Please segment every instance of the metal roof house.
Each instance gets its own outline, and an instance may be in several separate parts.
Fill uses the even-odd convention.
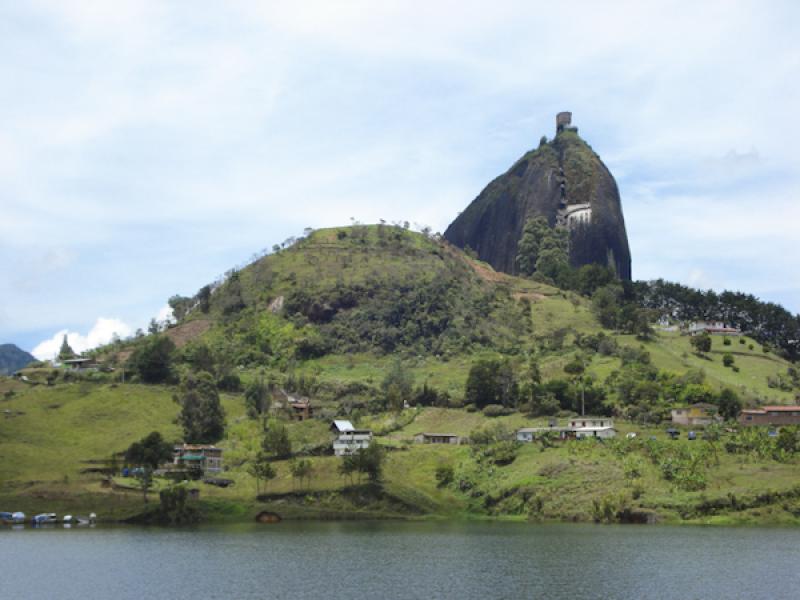
[[[186,467],[198,467],[204,472],[218,472],[222,471],[222,449],[211,445],[183,444],[174,446],[174,457],[173,461],[174,465]]]
[[[548,427],[523,428],[516,431],[516,440],[522,442],[531,442],[538,437],[547,433],[556,433],[559,439],[578,438],[612,438],[616,436],[616,431],[611,418],[603,417],[578,417],[570,420],[566,427],[557,427],[554,422]]]
[[[436,444],[452,444],[457,445],[461,443],[461,439],[458,435],[449,433],[420,433],[415,436],[415,443]]]
[[[353,454],[360,449],[364,449],[369,447],[373,436],[371,430],[361,430],[355,429],[349,420],[334,420],[330,428],[337,436],[333,443],[333,448],[335,456],[343,456]]]
[[[765,406],[758,409],[748,409],[742,410],[738,418],[738,422],[742,425],[773,425],[777,426],[784,425],[796,425],[800,424],[800,406],[794,405],[774,405],[772,406]]]

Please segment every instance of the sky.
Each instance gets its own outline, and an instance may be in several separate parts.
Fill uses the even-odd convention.
[[[403,220],[441,232],[493,178],[555,129],[555,114],[564,109],[614,174],[620,189],[636,279],[664,278],[703,288],[742,290],[800,313],[800,119],[795,111],[800,104],[800,2],[535,2],[403,1],[309,2],[16,1],[0,0],[0,309],[0,343],[15,343],[42,358],[54,354],[65,332],[78,351],[146,326],[173,294],[191,295],[223,272],[308,227]]]

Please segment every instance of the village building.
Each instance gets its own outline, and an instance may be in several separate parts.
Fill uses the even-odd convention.
[[[177,466],[187,468],[198,468],[204,472],[218,472],[222,471],[222,449],[211,445],[183,444],[174,446],[174,456],[173,463]]]
[[[415,443],[436,444],[452,444],[457,445],[461,443],[461,439],[457,434],[443,433],[420,433],[415,436]]]
[[[545,427],[523,428],[519,429],[516,434],[517,441],[524,442],[532,442],[543,434],[552,433],[562,440],[575,437],[569,427],[553,427]]]
[[[742,334],[741,330],[719,321],[697,321],[689,325],[687,332],[692,336],[704,333],[707,333],[711,335],[738,336]]]
[[[671,409],[671,417],[672,423],[687,426],[707,426],[712,424],[721,422],[722,420],[718,413],[718,407],[712,404],[704,403],[697,403],[686,407],[682,407]]]
[[[298,421],[303,421],[313,417],[313,408],[310,400],[306,399],[302,400],[297,400],[290,398],[289,406],[290,412],[290,419]]]
[[[738,418],[738,422],[742,425],[746,426],[759,425],[776,426],[787,425],[800,425],[800,406],[795,405],[791,406],[765,406],[758,409],[748,409],[742,410]]]
[[[363,430],[355,429],[350,421],[346,420],[334,420],[330,428],[337,436],[333,442],[333,448],[335,456],[341,456],[352,455],[360,449],[364,449],[368,448],[372,440],[372,432],[369,430]]]
[[[95,359],[91,358],[76,357],[76,358],[62,360],[61,364],[73,371],[93,371],[98,369],[102,366]]]
[[[553,420],[548,427],[523,428],[518,430],[516,434],[516,439],[521,442],[531,442],[544,433],[555,433],[559,439],[606,438],[614,438],[616,434],[612,419],[605,417],[578,417],[569,421],[566,427],[558,427]]]

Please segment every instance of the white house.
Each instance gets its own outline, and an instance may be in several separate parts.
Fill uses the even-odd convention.
[[[334,455],[339,456],[351,455],[360,449],[368,448],[372,440],[372,432],[369,430],[361,430],[355,429],[350,421],[346,420],[334,420],[330,428],[337,436],[333,443]]]
[[[613,425],[613,419],[602,417],[578,417],[569,421],[567,427],[556,427],[555,425],[548,427],[524,428],[518,430],[516,434],[517,441],[524,442],[532,442],[536,437],[548,432],[556,433],[560,439],[565,439],[573,437],[578,439],[587,437],[602,438],[613,438],[616,434],[616,430]]]

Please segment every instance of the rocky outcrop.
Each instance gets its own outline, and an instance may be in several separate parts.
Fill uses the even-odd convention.
[[[554,139],[525,154],[508,171],[491,182],[446,230],[444,237],[453,244],[462,248],[469,247],[497,270],[513,274],[519,272],[516,263],[517,248],[526,220],[538,215],[544,216],[552,226],[570,228],[570,260],[573,267],[594,263],[612,266],[621,279],[631,279],[631,259],[618,189],[613,176],[590,146],[580,138],[575,127],[560,127]]]

